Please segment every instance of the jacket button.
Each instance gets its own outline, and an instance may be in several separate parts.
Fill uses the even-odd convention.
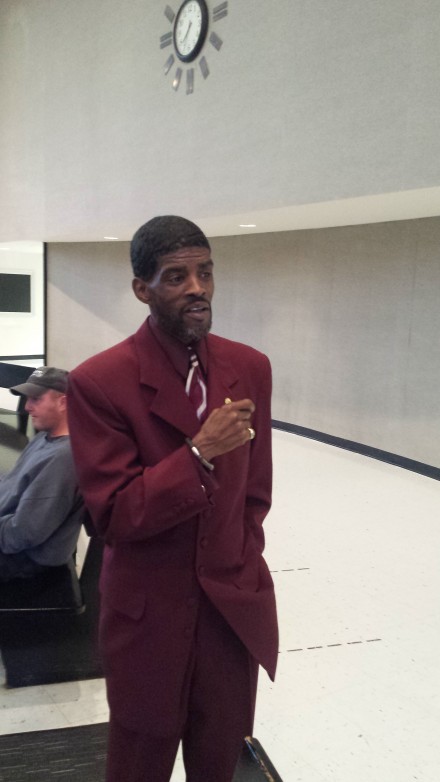
[[[200,566],[198,569],[199,576],[203,577],[204,576],[206,572],[206,568],[204,566]]]
[[[187,606],[190,608],[192,608],[196,606],[196,598],[192,597],[187,599]]]
[[[206,537],[202,537],[199,542],[202,549],[206,549],[206,548],[208,545],[208,538]]]

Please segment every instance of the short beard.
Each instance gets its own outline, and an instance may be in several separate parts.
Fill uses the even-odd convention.
[[[180,318],[161,313],[156,313],[156,319],[159,327],[165,332],[181,342],[185,345],[189,345],[205,337],[210,331],[212,323],[212,314],[210,310],[210,317],[208,323],[186,327]]]

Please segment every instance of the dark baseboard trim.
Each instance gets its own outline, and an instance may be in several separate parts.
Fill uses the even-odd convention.
[[[301,426],[276,420],[272,420],[272,427],[276,429],[288,432],[353,452],[417,473],[436,480],[440,480],[440,468],[413,460],[409,458],[379,449],[360,443],[324,433]]]

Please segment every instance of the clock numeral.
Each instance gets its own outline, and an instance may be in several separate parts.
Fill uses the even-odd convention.
[[[223,43],[222,39],[214,32],[213,31],[210,35],[209,40],[216,50],[219,51]]]
[[[169,58],[167,60],[164,67],[164,73],[166,76],[169,72],[171,68],[174,63],[175,59],[173,54],[171,54]]]
[[[186,95],[191,94],[194,92],[194,68],[191,68],[187,70]]]
[[[228,2],[223,2],[217,6],[213,8],[213,22],[218,21],[228,15]]]
[[[165,34],[160,37],[160,48],[162,49],[172,44],[173,39],[173,35],[172,32],[170,32]]]
[[[206,79],[209,75],[209,68],[205,57],[204,56],[200,58],[199,64],[200,68],[203,78]]]
[[[166,17],[170,22],[171,23],[174,21],[175,15],[174,11],[172,9],[169,5],[167,5],[164,11],[164,14]]]
[[[176,91],[178,90],[180,85],[182,74],[182,70],[179,66],[176,71],[174,79],[172,85],[173,89]]]

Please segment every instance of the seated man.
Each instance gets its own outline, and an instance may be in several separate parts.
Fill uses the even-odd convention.
[[[24,450],[12,470],[0,479],[0,582],[19,577],[29,577],[50,567],[66,563],[75,551],[83,517],[83,503],[78,491],[76,475],[71,453],[66,407],[67,371],[50,367],[42,367],[33,371],[27,381],[10,389],[13,394],[27,396],[26,409],[30,415],[37,434]]]

